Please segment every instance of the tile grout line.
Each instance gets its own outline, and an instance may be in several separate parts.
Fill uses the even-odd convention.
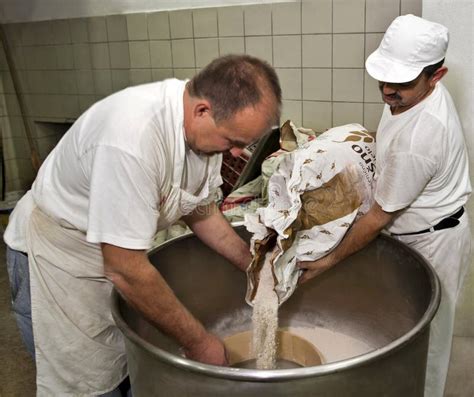
[[[192,9],[191,12],[191,16],[192,32],[192,36],[194,52],[194,74],[196,74],[197,67],[196,54],[196,42],[194,22],[194,13]]]
[[[363,67],[362,92],[362,125],[365,127],[366,122],[365,117],[365,84],[366,80],[365,65],[366,42],[367,32],[367,1],[365,0],[364,3],[364,35],[363,56]]]
[[[304,121],[305,111],[304,113],[303,91],[303,0],[300,0],[300,45],[301,49],[300,58],[300,92],[301,114],[300,113],[301,121],[301,125],[303,126],[305,125]]]
[[[335,2],[331,1],[331,67],[330,71],[331,75],[331,119],[330,123],[331,127],[333,127],[334,121],[334,98],[333,100],[334,94],[334,67],[333,63],[334,53],[334,3]]]

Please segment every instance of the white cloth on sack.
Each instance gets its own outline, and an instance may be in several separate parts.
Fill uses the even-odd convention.
[[[209,204],[222,181],[220,177],[221,156],[199,156],[186,147],[183,125],[183,95],[186,83],[174,79],[123,90],[97,103],[84,113],[65,135],[43,164],[32,188],[14,209],[4,239],[10,247],[28,253],[31,269],[33,330],[38,354],[36,358],[38,395],[67,395],[73,390],[73,395],[101,394],[114,389],[126,374],[123,346],[114,337],[106,338],[94,330],[110,327],[110,299],[92,299],[95,304],[91,308],[91,298],[99,295],[105,297],[113,286],[104,277],[100,243],[103,242],[130,249],[146,249],[151,248],[155,231],[166,228],[199,205]],[[54,239],[42,230],[48,222],[56,225]],[[80,284],[80,288],[68,288],[71,299],[62,299],[63,287]],[[59,246],[50,254],[44,254],[44,247],[50,246],[54,240]],[[68,333],[77,337],[73,345],[63,336]],[[75,239],[76,248],[68,246],[71,236]],[[73,315],[75,311],[82,313],[80,321]],[[78,253],[88,260],[77,261]],[[102,364],[104,359],[109,360],[106,369]],[[92,357],[85,363],[82,357]],[[92,277],[87,271],[93,268]],[[42,215],[32,216],[33,211]],[[85,253],[78,252],[80,246]]]
[[[384,210],[390,212],[405,208],[386,229],[390,232],[397,234],[416,232],[430,228],[445,218],[457,212],[467,201],[471,192],[468,167],[468,159],[461,124],[451,97],[443,84],[438,82],[432,93],[424,100],[401,114],[393,115],[386,104],[378,129],[377,140],[377,185],[375,193],[375,200]],[[432,323],[430,337],[425,397],[442,397],[446,379],[450,356],[456,302],[469,261],[470,249],[469,227],[466,214],[464,214],[459,225],[450,229],[410,236],[401,236],[399,239],[419,251],[435,268],[441,282],[442,294],[440,308]]]
[[[290,297],[296,287],[300,272],[296,267],[296,262],[315,260],[324,256],[336,247],[356,218],[367,212],[372,203],[373,179],[375,172],[375,140],[360,124],[349,124],[333,128],[286,156],[270,179],[268,188],[269,204],[257,210],[256,214],[246,215],[245,224],[247,228],[253,235],[251,241],[251,250],[255,255],[255,242],[264,240],[271,233],[269,228],[277,233],[276,239],[279,252],[273,259],[273,269],[277,282],[275,288],[280,304]],[[301,195],[319,188],[339,174],[359,194],[360,206],[344,216],[321,225],[317,225],[308,230],[299,230],[291,247],[283,253],[282,242],[288,238],[287,230],[297,218],[303,206]]]

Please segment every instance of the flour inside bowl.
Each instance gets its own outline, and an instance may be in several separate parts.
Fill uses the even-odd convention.
[[[255,298],[253,302],[253,312],[252,316],[253,330],[253,348],[255,353],[257,369],[276,369],[277,341],[276,335],[278,326],[278,297],[274,290],[274,281],[270,259],[272,252],[266,253],[264,264],[260,272],[260,278]]]

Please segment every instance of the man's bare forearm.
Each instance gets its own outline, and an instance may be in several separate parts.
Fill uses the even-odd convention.
[[[201,350],[206,344],[208,339],[212,339],[203,326],[181,303],[157,270],[149,262],[145,252],[128,250],[103,243],[102,249],[104,260],[105,275],[121,293],[130,305],[143,314],[149,321],[178,342],[188,351]],[[210,363],[223,364],[219,360],[215,361]],[[190,357],[200,361],[199,357]],[[203,361],[210,362],[205,357]]]
[[[298,267],[305,271],[300,278],[298,282],[303,283],[318,275],[332,267],[344,259],[363,248],[372,241],[393,218],[396,213],[388,213],[382,210],[376,202],[369,211],[369,212],[356,221],[344,237],[340,244],[330,253],[324,257],[315,261],[299,262]]]
[[[392,218],[391,214],[385,213],[376,203],[374,207],[366,214],[359,219],[348,232],[337,248],[332,252],[333,260],[337,263],[368,245],[372,240],[376,238],[381,231]]]
[[[252,258],[250,253],[248,244],[242,240],[224,217],[215,204],[213,203],[205,207],[200,207],[191,214],[182,218],[198,237],[207,245],[239,268],[245,271],[250,263]]]

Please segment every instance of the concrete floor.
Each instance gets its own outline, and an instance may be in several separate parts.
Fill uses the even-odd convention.
[[[5,245],[0,242],[0,397],[27,397],[35,395],[35,370],[34,363],[24,348],[16,327],[15,319],[10,309],[10,303],[9,286],[5,263]],[[474,397],[474,337],[455,337],[453,341],[453,350],[445,397]]]

